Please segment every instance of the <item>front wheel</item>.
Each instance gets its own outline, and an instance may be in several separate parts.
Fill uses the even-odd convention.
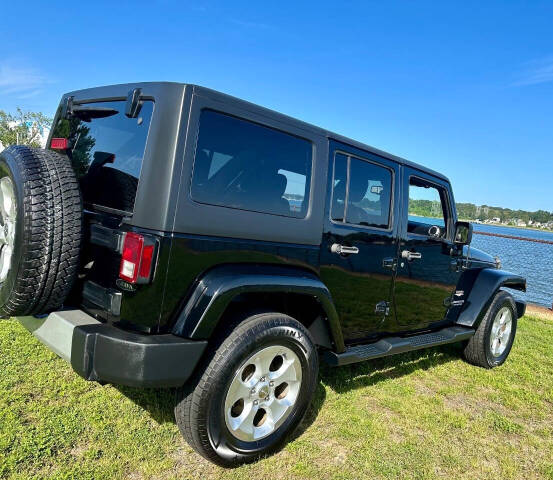
[[[499,291],[494,298],[486,314],[473,337],[469,341],[464,351],[465,358],[472,364],[486,368],[493,368],[502,364],[506,361],[512,347],[516,333],[517,323],[517,308],[512,296],[507,292],[503,291]]]
[[[204,367],[189,384],[179,390],[175,412],[176,421],[184,437],[195,450],[206,458],[222,466],[232,466],[256,459],[275,451],[284,444],[288,435],[298,426],[306,412],[316,387],[318,371],[318,354],[309,333],[303,325],[287,315],[276,313],[268,313],[253,316],[243,321],[225,337],[219,346],[215,345],[212,352],[204,362]]]

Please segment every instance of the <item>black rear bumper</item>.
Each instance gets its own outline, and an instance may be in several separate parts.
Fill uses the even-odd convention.
[[[162,335],[143,335],[122,330],[107,324],[93,324],[74,327],[71,356],[71,365],[78,374],[88,380],[140,387],[174,387],[183,385],[192,373],[207,345],[207,341],[191,341],[170,334]]]
[[[81,310],[67,310],[52,313],[43,318],[29,317],[20,317],[20,322],[51,350],[70,363],[75,371],[86,380],[140,387],[174,387],[184,385],[196,367],[207,345],[207,341],[193,341],[170,334],[156,335],[145,335],[127,331],[105,323],[100,322]]]

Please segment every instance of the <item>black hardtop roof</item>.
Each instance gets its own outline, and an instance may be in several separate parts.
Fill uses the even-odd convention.
[[[184,88],[191,87],[196,95],[207,97],[225,103],[232,103],[236,106],[247,110],[251,110],[258,114],[282,121],[284,123],[292,123],[295,127],[316,133],[325,137],[386,158],[449,182],[449,180],[445,175],[416,163],[381,150],[344,136],[284,114],[227,94],[198,85],[173,82],[142,82],[107,86],[85,89],[67,93],[63,96],[71,96],[81,99],[93,99],[99,96],[106,97],[119,96],[114,92],[125,92],[133,88],[139,88],[161,92],[165,87],[173,92],[176,87]]]

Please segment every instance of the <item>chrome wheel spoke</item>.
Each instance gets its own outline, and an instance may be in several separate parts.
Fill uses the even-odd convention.
[[[230,417],[228,424],[230,423],[229,428],[232,432],[236,431],[240,429],[244,431],[253,433],[253,420],[258,409],[258,407],[254,406],[253,401],[249,401],[244,407],[243,413],[236,417],[232,417],[227,411],[227,417]]]
[[[250,398],[251,387],[240,379],[236,382],[233,382],[230,388],[226,398],[230,401],[230,405],[231,407],[234,403],[242,398],[245,400]]]
[[[266,418],[264,419],[263,423],[258,426],[253,426],[253,439],[256,440],[260,439],[272,433],[275,429],[275,422],[274,422],[271,409],[265,409]]]
[[[254,362],[256,366],[257,371],[261,373],[258,378],[259,378],[270,371],[270,367],[274,357],[272,353],[261,351],[255,358]]]
[[[8,219],[12,219],[15,214],[15,202],[13,185],[9,177],[4,177],[0,180],[1,206],[1,212],[5,224]]]
[[[492,344],[492,353],[497,356],[499,352],[500,348],[500,340],[497,338],[495,338]]]
[[[269,377],[274,381],[278,383],[279,382],[287,381],[288,382],[297,380],[296,366],[294,364],[296,361],[297,357],[295,358],[285,358],[281,367],[277,370],[273,372],[270,372]]]

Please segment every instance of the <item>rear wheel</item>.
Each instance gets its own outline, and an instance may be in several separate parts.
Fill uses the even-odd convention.
[[[219,465],[231,466],[253,460],[270,453],[282,446],[288,436],[299,424],[307,410],[316,387],[318,370],[318,354],[308,332],[299,322],[286,315],[269,313],[250,317],[233,329],[220,344],[216,345],[195,378],[186,386],[179,390],[175,412],[177,423],[186,440],[200,454]]]
[[[80,193],[76,177],[68,159],[54,152],[22,146],[12,146],[3,151],[0,156],[0,317],[47,313],[60,307],[68,294],[76,275],[82,232],[82,210]]]
[[[517,321],[517,312],[516,305],[511,295],[507,292],[503,291],[499,291],[493,300],[484,318],[478,328],[475,334],[469,341],[464,350],[464,357],[472,364],[486,368],[493,368],[502,364],[506,361],[512,347],[516,333]]]

